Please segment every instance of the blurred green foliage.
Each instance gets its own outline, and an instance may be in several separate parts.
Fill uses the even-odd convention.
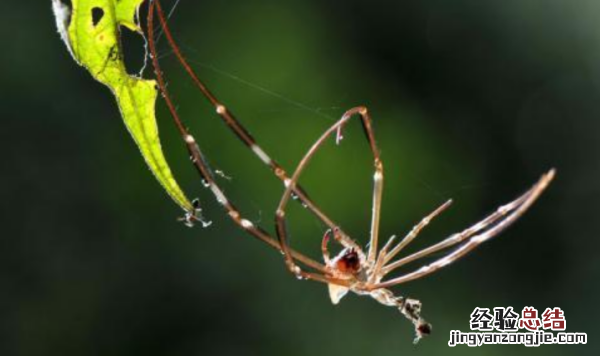
[[[15,2],[2,15],[3,50],[0,59],[2,126],[0,140],[5,156],[1,178],[3,209],[0,256],[0,355],[288,355],[507,354],[598,354],[593,335],[598,329],[593,319],[599,288],[597,203],[599,196],[600,33],[598,1],[533,0],[529,1],[358,1],[230,0],[208,2],[180,1],[169,23],[202,77],[282,165],[291,170],[309,145],[346,109],[363,103],[371,109],[386,171],[382,235],[401,234],[446,198],[454,197],[456,204],[415,242],[413,249],[432,243],[474,221],[522,191],[550,166],[558,169],[557,180],[520,222],[467,258],[433,276],[399,287],[398,292],[422,300],[424,316],[434,325],[434,334],[413,347],[411,326],[396,311],[352,295],[333,308],[322,285],[294,280],[285,269],[281,257],[232,226],[216,203],[207,204],[203,213],[214,222],[210,229],[188,229],[175,221],[179,212],[155,184],[126,133],[110,95],[73,64],[54,29],[50,2]],[[228,194],[254,222],[272,230],[274,209],[284,188],[224,126],[181,71],[162,39],[162,62],[180,111],[213,166],[233,178],[222,182]],[[302,182],[325,210],[358,239],[365,242],[369,224],[371,177],[368,151],[357,123],[350,126],[341,147],[331,143],[310,166]],[[568,331],[588,332],[590,343],[582,346],[486,346],[476,349],[447,347],[450,329],[468,330],[469,315],[475,307],[511,306],[520,311],[526,304],[541,309],[557,306],[565,310]],[[158,105],[159,124],[166,154],[185,190],[207,202],[214,200],[201,184],[164,106]],[[300,207],[290,210],[293,245],[316,256],[323,228]],[[125,53],[131,73],[141,68],[142,50]],[[126,49],[140,49],[144,43],[125,32]],[[169,10],[174,2],[162,1]]]

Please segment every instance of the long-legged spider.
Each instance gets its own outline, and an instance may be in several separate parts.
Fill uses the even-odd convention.
[[[450,206],[450,199],[424,218],[399,242],[392,236],[383,247],[379,250],[379,227],[384,175],[379,150],[376,144],[370,116],[366,108],[361,106],[349,110],[316,141],[304,156],[291,176],[259,146],[251,135],[233,115],[209,90],[186,60],[171,33],[159,0],[151,0],[147,20],[148,42],[157,81],[168,108],[188,149],[191,159],[201,176],[205,186],[209,188],[234,222],[253,236],[283,253],[286,266],[297,278],[318,281],[328,285],[331,300],[335,305],[350,291],[360,295],[370,296],[383,305],[395,307],[414,324],[416,333],[416,341],[431,332],[431,326],[420,315],[421,303],[417,300],[394,295],[389,288],[430,274],[454,262],[482,243],[497,235],[521,216],[541,194],[553,178],[556,171],[551,170],[527,191],[516,199],[502,206],[485,218],[462,231],[451,235],[440,242],[399,259],[394,259],[419,233],[434,218]],[[154,20],[155,12],[168,43],[179,62],[200,91],[213,106],[217,114],[235,134],[284,184],[285,189],[275,214],[277,239],[244,217],[219,186],[196,141],[181,121],[169,93],[158,59],[154,34]],[[339,142],[342,130],[352,117],[360,118],[373,158],[375,172],[372,203],[372,213],[369,246],[366,252],[313,202],[298,181],[309,162],[327,139],[334,134]],[[323,264],[289,247],[286,225],[286,208],[293,195],[328,228],[323,237],[321,244]],[[405,274],[386,279],[389,273],[407,264],[455,246],[457,247],[434,261]],[[342,246],[341,252],[333,258],[329,256],[328,242],[332,238]],[[198,219],[196,211],[187,212],[185,220],[189,224]]]

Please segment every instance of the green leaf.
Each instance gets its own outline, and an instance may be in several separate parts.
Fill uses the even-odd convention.
[[[148,166],[162,186],[178,205],[189,212],[194,210],[189,200],[178,185],[162,152],[155,115],[155,105],[158,93],[155,81],[132,76],[127,73],[123,59],[123,54],[120,44],[120,26],[124,26],[144,36],[137,20],[137,11],[143,0],[72,0],[72,10],[59,0],[53,0],[53,7],[59,32],[75,60],[89,71],[95,79],[109,87],[115,96],[125,124],[141,152]]]

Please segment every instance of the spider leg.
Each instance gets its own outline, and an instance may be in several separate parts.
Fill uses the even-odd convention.
[[[153,0],[163,32],[168,42],[179,62],[192,80],[195,85],[214,108],[217,114],[222,120],[241,141],[266,165],[271,169],[276,177],[282,181],[285,187],[289,182],[289,177],[286,171],[259,146],[254,138],[235,116],[231,112],[228,108],[219,101],[216,97],[200,79],[194,70],[189,64],[183,55],[180,48],[174,39],[170,30],[166,19],[164,13],[158,0]],[[293,193],[297,196],[299,201],[320,220],[331,229],[337,228],[341,234],[347,236],[312,200],[300,185],[296,185],[293,189]],[[149,31],[151,37],[152,31]]]
[[[166,104],[187,147],[192,161],[203,180],[206,186],[208,186],[218,201],[227,212],[227,214],[236,224],[256,238],[281,252],[282,248],[279,242],[260,227],[256,226],[250,221],[242,217],[241,213],[231,201],[229,201],[221,188],[216,182],[214,175],[194,138],[185,127],[176,110],[166,85],[164,77],[159,64],[157,56],[153,55],[152,58],[156,74],[157,83],[165,100]],[[326,272],[325,267],[320,263],[296,251],[287,248],[286,250],[290,257],[317,271],[324,273]],[[150,34],[154,32],[154,9],[161,5],[156,0],[150,2],[147,20],[148,22],[148,31]],[[301,277],[327,283],[331,282],[316,274],[306,273]],[[149,36],[148,42],[151,53],[156,53],[156,45],[153,36]]]
[[[392,259],[419,234],[421,230],[429,224],[433,218],[437,216],[447,208],[449,207],[453,200],[448,200],[434,211],[424,218],[389,252],[388,251],[396,236],[391,237],[386,244],[380,251],[370,277],[369,279],[369,283],[378,283],[381,278],[386,274],[381,272],[383,267]]]
[[[410,273],[370,286],[374,289],[381,288],[386,288],[420,278],[430,274],[444,267],[461,258],[480,244],[490,239],[498,234],[518,219],[535,201],[545,189],[553,178],[555,174],[555,170],[550,170],[527,192],[512,202],[499,208],[485,219],[460,233],[455,234],[439,243],[409,256],[390,265],[383,270],[384,275],[396,268],[407,263],[426,256],[432,253],[460,243],[473,235],[467,242],[445,256]]]
[[[424,218],[403,238],[401,242],[397,245],[385,256],[384,261],[384,265],[388,263],[392,259],[406,246],[416,238],[416,237],[421,231],[424,228],[436,217],[440,214],[450,206],[453,200],[448,200],[434,211]]]
[[[363,106],[359,106],[346,111],[342,118],[346,117],[349,118],[355,115],[359,115],[363,129],[370,147],[373,157],[373,163],[375,172],[373,178],[374,183],[373,187],[371,227],[370,233],[369,248],[367,255],[367,264],[373,264],[377,257],[378,242],[380,221],[381,206],[384,180],[383,168],[383,164],[380,158],[380,153],[377,146],[372,125],[372,120],[368,112],[367,108]],[[340,124],[336,130],[336,144],[341,141],[344,124]]]
[[[331,230],[327,230],[323,236],[321,247],[322,255],[323,255],[323,259],[326,265],[328,265],[329,264],[331,260],[330,255],[328,248],[328,243],[330,239],[330,235],[332,232]]]
[[[379,158],[379,153],[374,141],[373,132],[371,128],[371,122],[365,107],[357,107],[347,111],[336,123],[326,130],[310,148],[301,160],[288,183],[277,208],[275,216],[276,230],[286,263],[291,272],[298,275],[301,271],[300,267],[296,265],[289,251],[288,235],[286,225],[285,210],[301,174],[316,153],[322,146],[332,133],[340,131],[347,122],[357,114],[360,118],[372,151],[375,158],[376,171],[375,176],[382,176],[382,167]],[[340,232],[339,237],[340,241],[344,246],[353,248],[364,258],[362,250],[356,243],[346,235]],[[379,214],[379,209],[374,209],[374,217],[376,222],[375,236],[377,233]],[[380,193],[375,193],[374,196],[379,197],[375,200],[380,201]],[[337,236],[336,231],[337,227],[333,229],[335,238]],[[370,241],[373,242],[373,234]]]
[[[421,317],[421,302],[417,300],[400,296],[395,296],[389,289],[379,288],[369,292],[369,295],[382,304],[386,306],[396,307],[414,326],[416,335],[414,342],[415,344],[424,336],[428,336],[431,332],[432,326]]]
[[[459,233],[454,234],[442,241],[429,247],[419,251],[390,264],[383,269],[383,273],[384,275],[401,266],[439,251],[457,244],[477,233],[489,226],[491,226],[510,213],[514,211],[522,205],[531,195],[538,184],[522,195],[518,198],[507,204],[499,208],[493,213],[487,216],[487,217]]]
[[[384,264],[388,254],[389,249],[397,237],[393,234],[379,252],[377,259],[371,271],[369,272],[370,274],[368,282],[371,283],[377,283],[379,278],[380,278],[379,273]]]

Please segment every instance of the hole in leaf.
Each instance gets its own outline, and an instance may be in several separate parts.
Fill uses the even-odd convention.
[[[145,61],[145,43],[143,37],[139,33],[132,31],[128,28],[124,26],[120,28],[122,57],[127,71],[130,75],[139,75],[140,70],[144,67]]]
[[[104,11],[103,9],[98,7],[94,7],[93,9],[92,7],[92,17],[93,25],[95,28],[102,19],[104,15]]]

